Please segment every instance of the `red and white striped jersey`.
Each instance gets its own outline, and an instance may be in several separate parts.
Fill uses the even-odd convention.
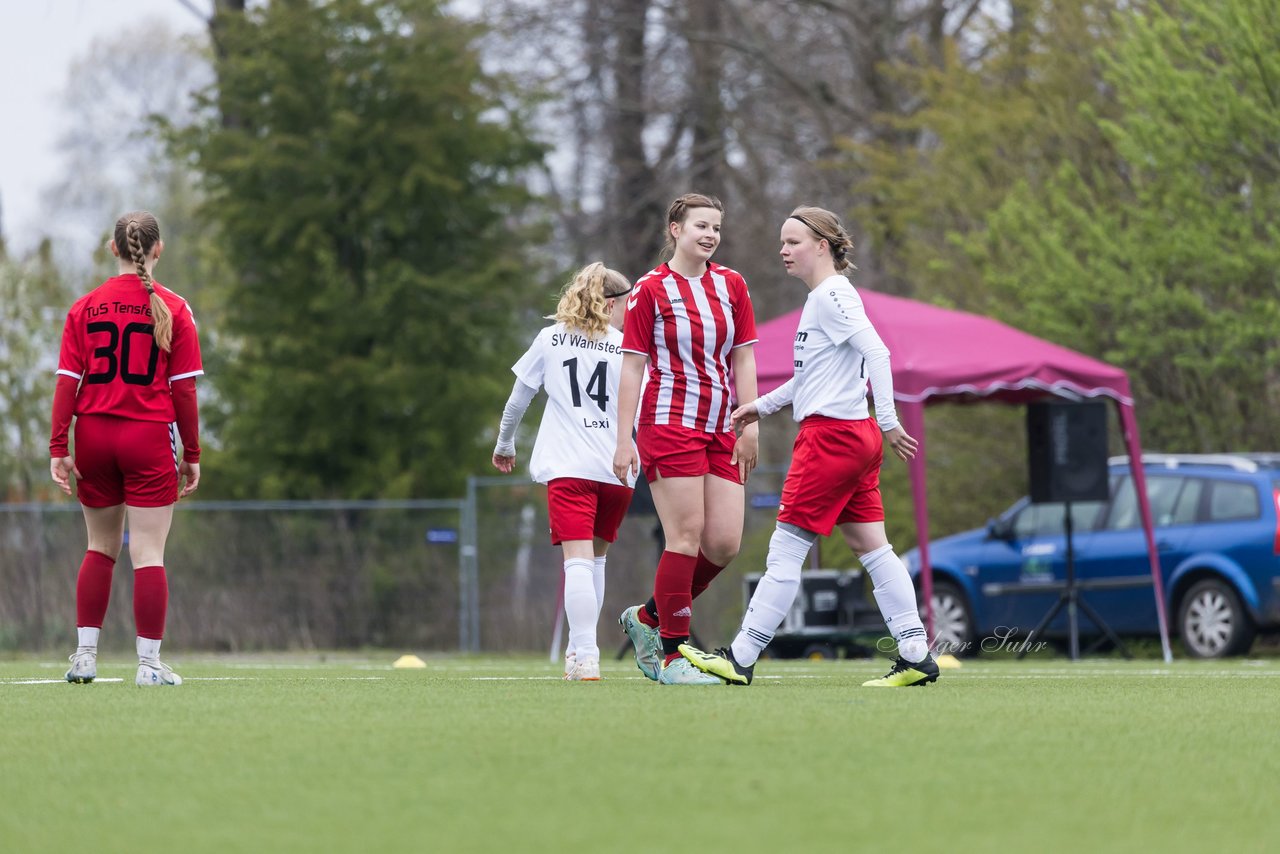
[[[733,349],[757,342],[754,314],[746,284],[739,272],[710,262],[707,272],[699,279],[686,279],[664,264],[642,277],[627,304],[622,349],[649,357],[649,380],[640,403],[639,424],[676,425],[706,432],[730,431],[729,417],[735,405],[729,374],[729,356]]]
[[[162,351],[154,341],[149,297],[136,273],[114,277],[74,303],[66,317],[57,372],[80,382],[76,398],[75,415],[102,414],[143,421],[174,422],[175,411],[169,385],[174,381],[204,374],[194,318],[185,300],[159,283],[153,285],[171,312],[173,333],[170,352]]]

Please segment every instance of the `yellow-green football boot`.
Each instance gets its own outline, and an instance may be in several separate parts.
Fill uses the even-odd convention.
[[[862,687],[902,687],[923,686],[936,681],[939,675],[939,669],[931,654],[927,654],[924,660],[917,662],[910,662],[900,657],[894,663],[893,667],[885,676],[862,683]]]

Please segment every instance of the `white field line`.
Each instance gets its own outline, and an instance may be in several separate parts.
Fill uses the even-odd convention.
[[[468,681],[566,681],[560,676],[478,676],[466,677]],[[813,675],[792,673],[785,676],[773,675],[756,677],[756,681],[791,679],[815,679],[828,677]],[[637,676],[615,676],[607,673],[607,681],[652,681],[641,675]]]
[[[0,679],[0,684],[17,685],[60,684],[68,684],[65,679]],[[125,681],[121,678],[97,678],[93,681],[98,682],[108,683],[112,682],[117,683]]]
[[[273,681],[280,681],[274,677],[235,676],[217,677],[208,677],[191,676],[183,678],[183,682]],[[47,685],[70,684],[64,679],[0,678],[0,686],[15,685]],[[326,676],[320,675],[302,677],[308,680],[339,681],[384,681],[386,677],[374,676]],[[99,677],[94,680],[94,684],[101,683],[121,683],[126,681],[122,678],[105,678]]]
[[[1162,677],[1172,679],[1280,679],[1280,669],[1270,660],[1245,660],[1232,667],[1209,669],[1157,666],[1132,669],[1120,661],[1113,667],[1097,662],[1086,665],[1065,662],[1060,665],[1017,667],[998,662],[995,666],[973,663],[961,669],[943,671],[941,681],[1060,680],[1118,677]],[[386,672],[394,670],[389,664],[362,663],[338,661],[306,663],[262,662],[222,662],[215,659],[194,658],[187,661],[193,666],[201,664],[236,670],[273,671],[261,676],[188,677],[183,681],[264,681],[281,678],[291,671],[303,679],[362,681],[380,681],[389,678],[385,676],[326,675],[322,672],[337,669]],[[770,661],[765,663],[773,673],[759,673],[756,680],[805,679],[825,679],[880,673],[884,662],[869,661],[807,662]],[[560,674],[514,675],[509,663],[500,661],[459,663],[439,661],[430,663],[422,673],[436,677],[455,677],[471,681],[561,681]],[[609,662],[605,672],[609,679],[645,680],[622,662]],[[0,685],[66,684],[64,678],[0,677]],[[42,662],[34,666],[38,669],[59,670],[66,664],[57,662]],[[124,682],[123,678],[98,678],[97,682],[109,683]],[[630,671],[626,677],[615,671]]]

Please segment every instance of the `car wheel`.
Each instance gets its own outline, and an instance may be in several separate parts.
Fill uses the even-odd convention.
[[[827,660],[835,659],[837,656],[835,647],[829,644],[821,643],[815,643],[806,647],[803,653],[803,658],[814,661]]]
[[[932,588],[932,596],[934,619],[934,643],[937,653],[962,657],[974,655],[977,651],[972,611],[966,598],[958,586],[948,581],[935,581]]]
[[[1208,578],[1195,583],[1183,598],[1180,606],[1178,628],[1184,647],[1191,656],[1199,658],[1217,658],[1242,654],[1250,648],[1257,630],[1245,610],[1235,589],[1225,581],[1215,578]]]

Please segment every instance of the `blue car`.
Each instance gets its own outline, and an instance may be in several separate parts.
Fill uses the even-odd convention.
[[[1142,456],[1172,634],[1180,636],[1187,654],[1201,659],[1246,654],[1258,633],[1280,629],[1280,454],[1169,455],[1151,454]],[[962,654],[1014,646],[1033,630],[1060,598],[1052,583],[1064,581],[1067,570],[1064,504],[1033,504],[1025,497],[983,527],[930,542],[935,630],[941,650]],[[1119,636],[1156,636],[1159,630],[1148,555],[1127,457],[1110,459],[1110,501],[1071,503],[1075,575],[1082,597]],[[1045,629],[1046,637],[1062,638],[1069,632],[1065,607]],[[1082,638],[1097,640],[1102,633],[1081,610],[1077,621]],[[916,548],[905,554],[906,564],[919,585],[920,554]]]

